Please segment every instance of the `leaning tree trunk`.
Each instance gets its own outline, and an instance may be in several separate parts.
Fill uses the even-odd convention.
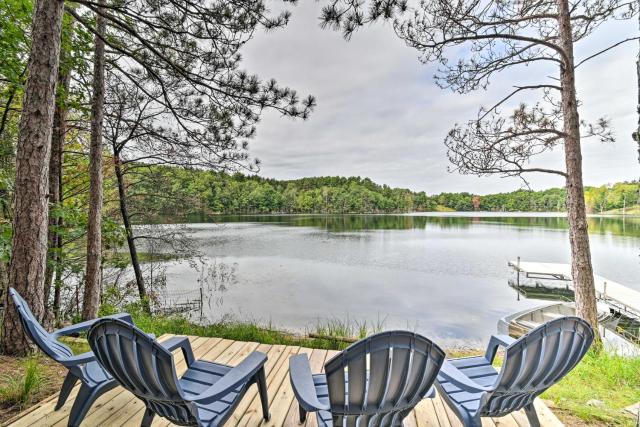
[[[16,169],[12,250],[9,273],[9,285],[17,290],[24,298],[39,321],[44,313],[44,284],[47,252],[48,208],[48,174],[52,128],[55,103],[55,86],[57,81],[62,22],[64,4],[62,0],[36,1],[33,19],[31,53],[28,65],[28,76],[26,81],[16,154]],[[24,354],[30,349],[13,303],[6,297],[5,308],[3,347],[4,353],[19,355]]]
[[[96,30],[94,58],[93,93],[91,116],[90,161],[89,171],[90,175],[90,193],[88,223],[87,242],[86,274],[82,313],[82,319],[87,320],[97,317],[99,306],[101,270],[101,215],[103,199],[102,152],[102,135],[103,127],[105,78],[104,74],[105,64],[105,44],[102,38],[105,33],[106,24],[105,19],[101,14],[97,14],[96,21]]]
[[[580,141],[579,119],[575,86],[575,79],[573,49],[573,43],[568,0],[558,0],[558,16],[560,44],[565,54],[561,68],[562,107],[564,117],[566,177],[566,192],[571,252],[571,263],[572,277],[574,285],[577,314],[591,324],[597,335],[597,306],[590,250],[582,173],[582,159]]]
[[[62,181],[63,147],[67,129],[66,124],[68,109],[66,105],[66,97],[70,84],[71,73],[64,65],[68,53],[61,49],[60,58],[60,67],[57,85],[58,98],[56,103],[51,141],[51,154],[49,166],[49,200],[51,205],[60,208],[62,201]],[[61,261],[62,239],[59,232],[62,225],[62,217],[51,209],[48,222],[49,226],[48,237],[49,253],[45,276],[45,285],[44,298],[48,317],[58,320],[59,301],[54,301],[53,313],[49,313],[49,308],[46,306],[49,302],[50,294],[54,273],[59,267]],[[53,285],[58,286],[59,282]]]
[[[123,223],[125,229],[127,242],[130,254],[130,257],[135,277],[139,295],[144,311],[150,314],[150,308],[143,277],[139,261],[129,214],[126,199],[126,191],[120,156],[116,147],[113,148],[114,156],[114,168],[118,186],[120,210]]]

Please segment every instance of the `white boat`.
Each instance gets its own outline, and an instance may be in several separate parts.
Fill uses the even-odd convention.
[[[549,304],[532,308],[506,316],[500,319],[498,323],[498,332],[516,338],[520,337],[542,324],[560,317],[576,315],[575,303],[569,302],[562,302]],[[618,326],[621,318],[611,313],[606,304],[598,304],[598,317],[600,332],[606,347],[622,355],[640,355],[640,346],[639,346],[624,336],[624,332]]]

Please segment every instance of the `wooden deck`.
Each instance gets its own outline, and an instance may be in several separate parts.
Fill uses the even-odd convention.
[[[324,350],[280,345],[270,345],[213,338],[189,337],[196,357],[202,359],[233,365],[237,364],[253,351],[261,351],[268,355],[266,366],[271,419],[267,424],[263,422],[256,387],[251,387],[225,426],[230,427],[262,426],[266,427],[299,426],[297,407],[288,376],[288,359],[292,354],[308,353],[313,372],[320,372],[324,362],[337,352]],[[119,387],[102,396],[92,407],[83,422],[82,426],[140,426],[144,407],[143,403],[127,391]],[[58,395],[52,396],[9,421],[8,425],[17,427],[38,426],[66,426],[68,415],[79,387],[77,385],[66,404],[58,411],[53,411]],[[439,396],[434,399],[425,399],[405,421],[405,427],[450,426],[462,426]],[[525,427],[530,426],[523,412],[511,416],[484,420],[483,426]],[[563,425],[542,402],[537,401],[536,405],[543,427],[554,427]],[[187,369],[179,350],[175,352],[178,374]],[[156,417],[153,426],[166,426],[173,425],[164,419]],[[310,414],[305,427],[317,427],[315,415]],[[167,339],[171,335],[160,336],[161,341]]]

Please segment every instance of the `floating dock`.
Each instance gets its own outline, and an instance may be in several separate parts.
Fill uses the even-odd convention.
[[[625,286],[598,275],[594,275],[594,279],[596,291],[596,298],[610,306],[614,310],[631,318],[640,319],[640,292],[629,288]],[[571,268],[570,264],[552,263],[524,262],[519,259],[516,261],[511,261],[507,264],[517,272],[519,282],[521,275],[528,279],[535,279],[555,281],[563,281],[565,286],[569,289],[573,290],[573,285],[571,273]]]

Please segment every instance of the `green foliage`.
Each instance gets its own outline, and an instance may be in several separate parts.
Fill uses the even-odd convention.
[[[138,210],[155,213],[155,218],[146,218],[152,221],[181,220],[201,220],[212,214],[261,214],[284,213],[294,214],[311,213],[331,214],[394,213],[430,211],[450,212],[455,211],[530,212],[561,212],[565,210],[565,189],[556,188],[540,191],[523,190],[478,196],[466,192],[458,193],[442,193],[430,196],[425,193],[379,185],[367,178],[355,177],[319,177],[294,180],[278,180],[239,174],[230,175],[222,173],[162,166],[150,167],[152,178],[138,185],[131,195],[132,204]],[[636,204],[640,201],[640,185],[635,182],[599,187],[589,187],[585,189],[588,207],[593,212],[606,211]]]
[[[640,205],[640,185],[636,182],[626,183],[626,182],[607,186],[593,187],[587,187],[585,190],[585,197],[587,205],[593,213],[605,213],[612,210],[617,210],[621,213],[627,213],[622,211],[624,208],[636,205]]]
[[[432,210],[435,206],[432,200],[423,193],[414,193],[407,189],[400,189],[377,185],[367,178],[353,177],[348,178],[336,177],[307,178],[290,181],[283,181],[239,174],[230,175],[222,173],[167,167],[152,167],[154,178],[138,185],[131,195],[132,204],[138,209],[144,206],[146,212],[158,212],[158,220],[194,216],[203,216],[215,213],[385,213]]]
[[[3,83],[8,81],[16,85],[21,85],[25,77],[24,72],[25,67],[30,44],[30,38],[28,32],[30,28],[32,11],[32,0],[0,0],[0,50],[2,53],[2,61],[0,61],[0,75],[3,79]]]
[[[546,392],[542,397],[553,401],[557,407],[574,415],[587,422],[599,422],[608,425],[616,425],[635,426],[634,420],[622,412],[623,408],[640,401],[640,357],[632,358],[621,356],[604,351],[596,352],[590,351],[576,368],[558,384]],[[604,403],[600,406],[588,406],[587,402],[594,399]]]
[[[61,337],[59,340],[66,345],[71,349],[74,355],[78,355],[86,352],[91,351],[88,343],[86,339],[82,338],[70,337]]]
[[[22,99],[22,90],[26,75],[26,65],[30,43],[29,33],[31,21],[32,5],[31,0],[0,0],[0,52],[2,52],[2,59],[0,63],[0,216],[7,218],[11,201],[11,194],[15,164],[14,153],[18,130],[18,122],[19,116],[16,112],[20,110]]]
[[[0,400],[10,405],[17,405],[22,407],[28,404],[32,398],[44,385],[45,379],[40,367],[38,357],[32,357],[24,360],[24,371],[11,374],[2,379],[0,389]]]
[[[10,222],[0,218],[0,262],[8,263],[10,259],[11,254],[12,232],[12,227]]]

